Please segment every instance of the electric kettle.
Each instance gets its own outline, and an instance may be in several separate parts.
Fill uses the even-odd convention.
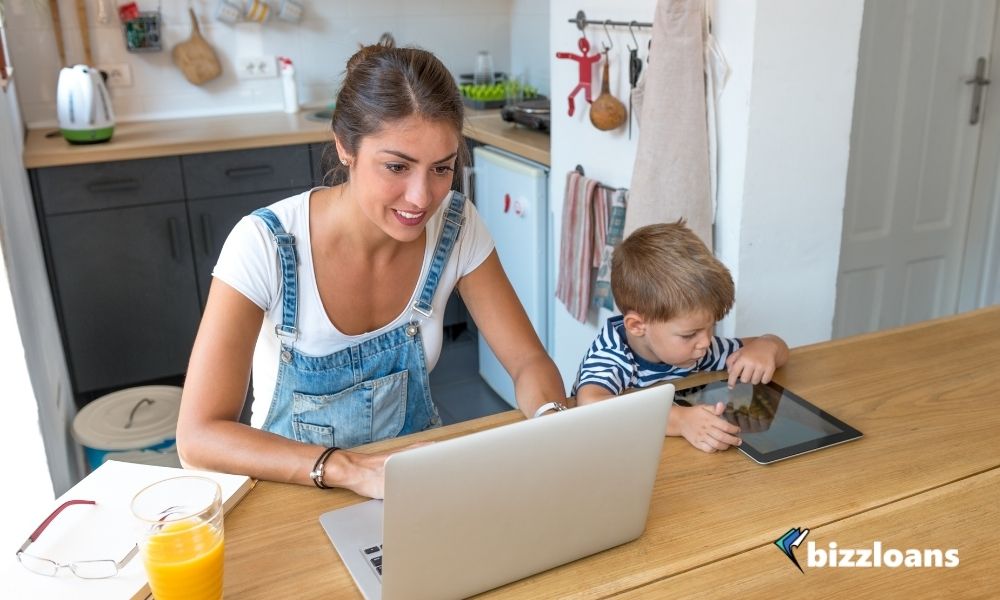
[[[99,70],[82,64],[64,68],[60,72],[57,89],[57,109],[59,126],[62,134],[68,142],[81,144],[102,142],[110,139],[114,131],[115,118],[110,97]]]

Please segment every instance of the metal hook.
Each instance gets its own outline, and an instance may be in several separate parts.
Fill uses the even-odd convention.
[[[606,19],[604,23],[604,28],[606,36],[608,40],[608,44],[604,48],[605,53],[609,51],[613,48],[613,43],[609,32],[608,27],[611,21]]]
[[[637,24],[637,21],[633,20],[628,24],[628,30],[631,36],[633,41],[635,44],[635,49],[627,44],[626,45],[629,50],[638,50],[638,43],[633,31],[633,26]]]

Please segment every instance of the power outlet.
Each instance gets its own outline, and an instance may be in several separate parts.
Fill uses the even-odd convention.
[[[106,84],[108,88],[124,88],[133,86],[132,75],[130,65],[124,63],[120,64],[114,64],[98,65],[97,68],[101,71],[107,74]]]
[[[236,60],[236,72],[239,79],[251,79],[270,78],[277,77],[277,63],[276,56],[258,56],[238,57]]]

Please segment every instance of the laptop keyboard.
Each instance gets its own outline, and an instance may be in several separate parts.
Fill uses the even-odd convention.
[[[366,560],[376,573],[377,576],[381,582],[382,568],[382,544],[365,547],[360,549]]]

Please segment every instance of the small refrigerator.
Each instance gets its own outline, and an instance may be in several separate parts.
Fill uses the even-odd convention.
[[[548,182],[548,167],[490,146],[479,146],[473,149],[474,174],[473,199],[481,216],[494,240],[500,261],[543,346],[549,350],[549,306],[553,291],[549,260],[551,242],[549,209],[547,200]],[[513,382],[481,334],[478,343],[480,376],[512,407],[516,407]]]

